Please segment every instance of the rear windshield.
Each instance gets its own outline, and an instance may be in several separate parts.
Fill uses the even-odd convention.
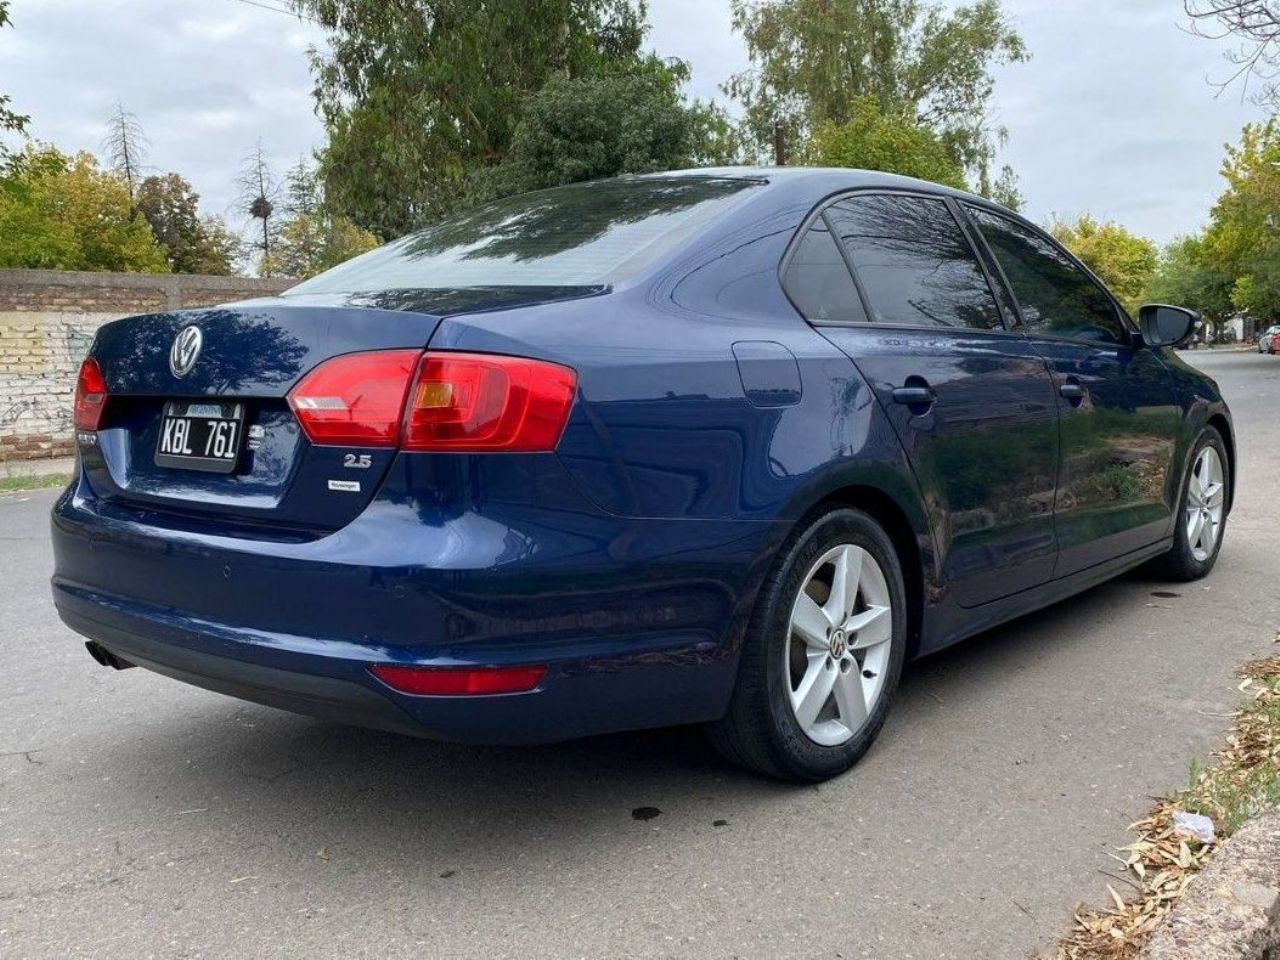
[[[290,289],[288,294],[367,293],[401,289],[488,287],[599,286],[629,279],[741,198],[760,181],[705,177],[666,177],[611,180],[580,184],[516,196],[484,205],[369,252]]]

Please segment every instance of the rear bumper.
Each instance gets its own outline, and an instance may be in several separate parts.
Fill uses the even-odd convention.
[[[712,720],[724,714],[736,670],[737,644],[777,531],[772,523],[627,519],[597,513],[507,512],[493,504],[487,514],[433,519],[413,504],[380,500],[340,532],[306,543],[255,541],[159,528],[95,499],[83,480],[60,499],[53,512],[54,599],[64,623],[126,660],[188,683],[255,702],[325,719],[451,740],[482,743],[547,742],[619,730]],[[530,693],[476,697],[418,697],[396,693],[368,672],[375,662],[444,666],[534,663],[550,665],[545,681]]]

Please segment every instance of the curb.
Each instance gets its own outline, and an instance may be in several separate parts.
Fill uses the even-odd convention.
[[[75,457],[63,457],[50,459],[11,461],[0,460],[0,478],[7,477],[32,477],[63,473],[72,474],[75,468]]]
[[[1269,813],[1254,818],[1220,846],[1201,873],[1190,882],[1183,897],[1157,929],[1139,955],[1139,960],[1264,960],[1280,943],[1280,813]]]

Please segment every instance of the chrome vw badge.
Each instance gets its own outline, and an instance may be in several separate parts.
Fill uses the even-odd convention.
[[[203,335],[199,327],[193,325],[183,328],[175,337],[169,356],[169,363],[172,374],[178,378],[185,377],[193,368],[199,356],[202,347]]]

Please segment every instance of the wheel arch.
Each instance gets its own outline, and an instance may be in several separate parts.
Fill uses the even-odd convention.
[[[906,657],[909,663],[919,650],[922,636],[927,585],[931,580],[925,565],[932,562],[932,550],[921,549],[921,540],[932,543],[927,527],[923,527],[923,514],[918,514],[915,522],[899,500],[882,488],[864,483],[853,483],[827,492],[802,514],[793,527],[793,531],[805,528],[819,516],[838,508],[854,508],[868,514],[885,530],[898,554],[902,566],[907,597],[908,624]]]
[[[1206,426],[1214,427],[1222,438],[1227,457],[1228,477],[1228,488],[1226,510],[1228,515],[1233,506],[1237,472],[1237,454],[1234,436],[1229,419],[1223,414],[1219,412],[1211,415],[1206,422]]]

